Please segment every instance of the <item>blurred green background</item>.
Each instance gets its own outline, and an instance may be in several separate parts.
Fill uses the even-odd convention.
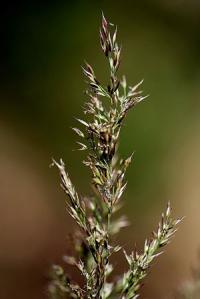
[[[195,263],[200,245],[199,227],[200,223],[200,136],[200,2],[196,0],[84,1],[59,1],[30,1],[10,2],[1,7],[1,30],[0,97],[1,101],[0,118],[0,267],[0,299],[46,298],[46,285],[50,263],[58,261],[60,256],[69,250],[67,239],[68,233],[73,233],[74,225],[65,211],[64,196],[60,188],[57,172],[49,167],[52,157],[63,158],[74,182],[80,192],[84,193],[89,192],[89,175],[86,168],[80,163],[85,153],[74,151],[76,138],[70,128],[76,124],[74,117],[83,117],[81,108],[85,100],[84,92],[85,84],[80,67],[85,59],[94,66],[99,78],[105,78],[107,74],[105,61],[99,46],[98,31],[102,9],[110,21],[118,25],[119,31],[118,39],[123,46],[123,58],[120,73],[127,75],[129,84],[134,84],[144,78],[143,90],[151,96],[130,113],[121,135],[120,154],[126,156],[135,150],[135,159],[128,172],[128,187],[124,197],[125,205],[122,212],[127,213],[132,225],[118,237],[122,245],[131,250],[136,242],[140,248],[143,241],[155,227],[169,199],[172,203],[175,215],[186,217],[176,237],[163,255],[154,265],[143,289],[143,298],[169,298],[177,286],[190,277],[190,268]],[[116,265],[118,274],[125,267],[122,256]]]

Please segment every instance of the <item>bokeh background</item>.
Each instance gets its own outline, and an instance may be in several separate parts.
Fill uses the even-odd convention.
[[[135,150],[135,160],[128,172],[128,187],[124,197],[125,205],[123,212],[127,214],[132,225],[119,236],[119,242],[129,250],[137,243],[139,247],[155,227],[169,199],[173,205],[175,215],[186,217],[173,241],[168,247],[165,254],[154,264],[143,288],[143,298],[171,298],[175,289],[190,278],[191,268],[197,262],[200,245],[200,182],[200,16],[200,2],[196,0],[178,0],[68,1],[9,1],[1,6],[0,17],[1,21],[0,74],[0,205],[0,299],[39,299],[46,298],[46,288],[49,266],[70,248],[67,239],[68,233],[73,233],[75,226],[65,211],[64,198],[56,170],[48,168],[52,157],[63,158],[74,182],[80,192],[85,193],[89,191],[89,175],[86,168],[80,163],[85,154],[73,150],[76,146],[76,137],[69,128],[76,124],[74,117],[82,117],[81,107],[86,99],[83,93],[85,86],[80,67],[85,59],[94,65],[100,79],[106,76],[106,64],[99,47],[98,30],[102,9],[112,22],[118,24],[120,41],[123,47],[123,61],[120,72],[127,75],[129,84],[133,84],[144,78],[144,92],[150,95],[149,99],[138,106],[129,116],[121,136],[120,153],[125,156]],[[124,258],[115,260],[118,273],[125,267]]]

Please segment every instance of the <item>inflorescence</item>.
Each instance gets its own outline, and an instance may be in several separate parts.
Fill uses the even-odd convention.
[[[157,230],[153,233],[151,238],[145,241],[143,252],[133,251],[130,255],[123,251],[128,265],[127,271],[117,278],[109,277],[114,269],[110,261],[111,255],[121,250],[121,246],[112,244],[112,236],[117,233],[128,224],[126,218],[113,219],[113,214],[121,207],[121,198],[126,187],[125,174],[132,159],[132,154],[126,159],[118,159],[117,149],[122,125],[129,111],[146,98],[140,89],[142,81],[133,86],[127,86],[126,78],[119,79],[117,74],[121,59],[121,48],[117,42],[117,28],[114,29],[102,14],[102,19],[100,31],[100,44],[109,66],[110,77],[107,87],[103,86],[97,78],[92,67],[86,62],[83,72],[87,79],[88,87],[86,93],[89,100],[85,106],[84,112],[89,115],[88,120],[76,119],[84,129],[72,128],[82,140],[79,149],[87,151],[87,156],[83,163],[91,170],[94,195],[90,197],[84,197],[78,194],[67,172],[63,160],[57,162],[53,159],[53,164],[57,166],[61,177],[61,184],[67,197],[66,203],[69,214],[73,217],[79,227],[78,237],[74,241],[74,256],[64,256],[64,261],[68,264],[75,266],[80,272],[84,280],[82,286],[74,282],[61,266],[56,265],[52,266],[52,280],[49,287],[49,294],[52,299],[68,298],[91,299],[126,299],[137,298],[141,282],[147,274],[148,269],[154,258],[160,255],[162,248],[168,243],[175,232],[177,224],[181,221],[172,219],[170,205],[168,204],[166,212],[163,214]]]

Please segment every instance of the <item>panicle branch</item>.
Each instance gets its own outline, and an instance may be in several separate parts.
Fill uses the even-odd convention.
[[[171,216],[171,208],[169,202],[166,211],[162,216],[161,220],[156,231],[152,233],[152,238],[146,240],[144,246],[143,253],[138,253],[137,250],[133,251],[130,256],[124,251],[125,256],[129,266],[128,272],[126,273],[121,281],[122,299],[127,299],[134,298],[134,299],[138,297],[138,291],[140,287],[141,282],[147,274],[151,263],[157,257],[162,253],[161,249],[170,242],[171,238],[175,233],[177,229],[177,225],[180,223],[181,219],[174,220]]]

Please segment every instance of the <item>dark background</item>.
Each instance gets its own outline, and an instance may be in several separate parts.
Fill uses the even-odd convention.
[[[73,222],[65,211],[64,196],[59,187],[59,179],[55,169],[48,169],[52,157],[63,158],[74,182],[80,192],[85,193],[89,191],[89,175],[86,168],[80,163],[85,154],[71,150],[76,148],[76,137],[69,128],[76,125],[74,118],[83,116],[81,108],[85,100],[83,92],[85,86],[80,66],[86,58],[95,68],[100,79],[107,75],[105,61],[99,46],[98,31],[102,9],[110,21],[118,25],[119,31],[118,39],[123,47],[123,60],[120,73],[126,73],[129,84],[134,84],[144,78],[143,90],[150,95],[148,100],[138,106],[129,116],[122,132],[120,148],[121,155],[126,156],[134,150],[135,159],[128,172],[128,187],[124,197],[125,205],[123,212],[127,214],[131,222],[131,226],[119,236],[119,242],[131,251],[136,241],[139,248],[157,224],[161,212],[165,209],[167,201],[171,201],[175,215],[186,217],[175,238],[159,261],[155,262],[143,288],[143,298],[172,298],[173,291],[190,277],[190,268],[196,263],[200,241],[199,231],[200,195],[200,136],[200,2],[196,0],[168,0],[108,1],[15,1],[8,1],[1,6],[0,15],[0,32],[1,36],[0,59],[0,190],[0,299],[46,298],[46,288],[49,266],[68,250],[67,234],[74,231]],[[124,260],[121,256],[116,266],[118,272],[124,269]]]

